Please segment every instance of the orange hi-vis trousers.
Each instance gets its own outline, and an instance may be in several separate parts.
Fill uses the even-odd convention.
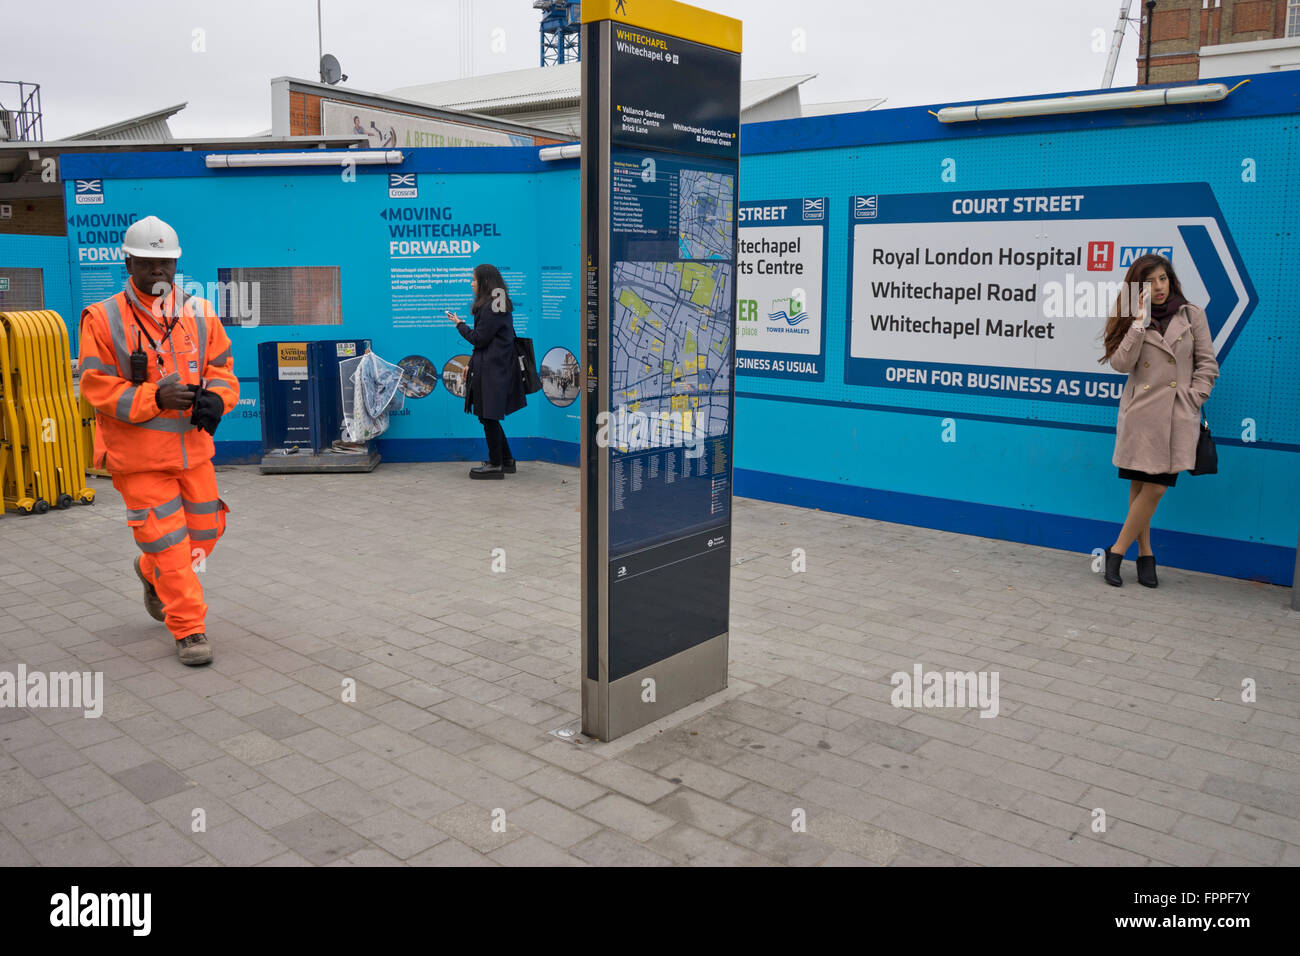
[[[211,461],[186,469],[113,474],[113,485],[120,492],[127,510],[127,522],[142,553],[141,569],[156,590],[164,606],[166,626],[177,640],[205,631],[206,606],[197,573],[225,529],[228,508],[220,498]]]

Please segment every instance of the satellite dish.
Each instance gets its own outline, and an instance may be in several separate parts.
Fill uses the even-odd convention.
[[[324,54],[320,61],[320,77],[322,83],[333,85],[348,79],[347,75],[341,73],[341,67],[336,57],[331,54]]]

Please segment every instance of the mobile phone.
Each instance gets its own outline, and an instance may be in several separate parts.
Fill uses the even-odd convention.
[[[450,310],[446,310],[445,313],[448,318],[455,318],[455,313]]]

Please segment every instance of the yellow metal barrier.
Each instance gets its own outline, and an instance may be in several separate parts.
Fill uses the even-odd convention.
[[[73,390],[68,330],[61,317],[54,311],[0,312],[0,481],[4,506],[25,513],[45,513],[50,507],[67,508],[75,501],[90,504],[96,494],[85,483],[87,459],[82,444],[82,412]]]

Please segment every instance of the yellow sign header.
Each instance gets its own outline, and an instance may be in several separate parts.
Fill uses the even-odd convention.
[[[738,53],[741,53],[742,21],[673,0],[583,0],[581,7],[583,23],[611,20]]]

